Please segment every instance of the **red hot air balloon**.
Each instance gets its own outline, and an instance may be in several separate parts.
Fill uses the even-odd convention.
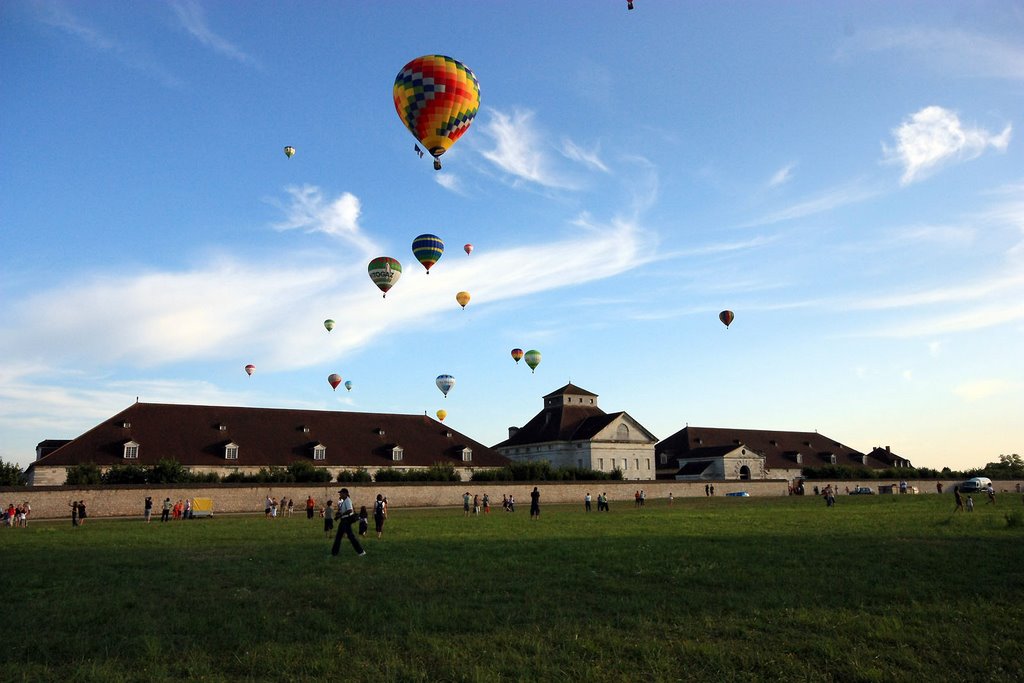
[[[735,317],[733,311],[729,310],[723,310],[719,315],[720,321],[728,328],[733,321]]]
[[[254,364],[249,364],[244,367],[244,369],[247,374],[247,375],[252,376],[256,368]]]
[[[328,382],[332,387],[335,391],[342,381],[342,377],[336,373],[329,375]]]
[[[515,348],[511,350],[511,355],[516,364],[523,358],[524,352],[521,348]]]
[[[466,243],[463,248],[466,254],[469,255],[471,254],[474,248],[473,244],[469,243]]]

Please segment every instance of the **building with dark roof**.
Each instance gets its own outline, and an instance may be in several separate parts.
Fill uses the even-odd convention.
[[[372,475],[380,468],[410,469],[428,467],[436,463],[452,464],[466,480],[472,469],[502,467],[510,462],[501,454],[427,416],[304,410],[144,403],[136,403],[67,443],[49,439],[39,444],[36,461],[29,465],[27,475],[32,485],[63,485],[68,467],[92,462],[105,471],[114,465],[136,464],[150,467],[162,459],[175,460],[193,472],[254,473],[263,468],[287,466],[299,460],[330,471],[333,478],[342,469],[366,468]]]
[[[570,383],[543,397],[544,408],[521,428],[509,427],[509,438],[494,446],[496,451],[512,460],[525,462],[546,460],[556,467],[578,467],[607,472],[620,469],[626,479],[654,479],[654,448],[657,438],[625,412],[606,413],[598,406],[598,395]]]
[[[658,478],[705,479],[797,479],[804,467],[816,468],[831,465],[859,468],[882,469],[894,467],[912,467],[911,463],[885,449],[877,448],[867,455],[817,432],[802,432],[698,427],[688,426],[658,443],[656,449]],[[698,473],[695,469],[694,462],[708,463]]]

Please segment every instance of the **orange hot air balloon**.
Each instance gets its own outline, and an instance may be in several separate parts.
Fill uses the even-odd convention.
[[[447,411],[443,410],[445,409],[441,409],[436,412],[436,414],[439,420],[443,422],[447,416]]]
[[[335,391],[342,381],[342,377],[336,373],[329,374],[328,381],[332,387]]]
[[[524,352],[521,348],[513,348],[511,351],[511,355],[514,360],[517,364],[523,358]]]
[[[244,369],[247,374],[247,375],[252,376],[256,368],[254,364],[249,364],[244,367]]]
[[[457,303],[459,303],[464,310],[466,305],[470,302],[471,296],[468,292],[464,291],[457,292],[456,299]]]

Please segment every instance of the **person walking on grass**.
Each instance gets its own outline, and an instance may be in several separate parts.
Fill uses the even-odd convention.
[[[540,494],[536,485],[530,495],[531,499],[530,516],[531,520],[535,519],[539,519],[540,513],[540,505],[539,507]]]
[[[86,505],[84,500],[78,500],[78,525],[80,526],[84,525],[87,514],[86,509]]]
[[[331,550],[331,554],[336,557],[339,553],[343,535],[347,536],[353,548],[358,556],[365,556],[366,553],[352,529],[353,524],[357,521],[357,516],[354,511],[352,502],[347,488],[343,488],[339,490],[341,500],[339,524]]]
[[[325,536],[329,537],[330,532],[334,530],[334,520],[332,506],[332,502],[329,498],[320,514],[324,520],[324,528]]]
[[[464,516],[470,516],[470,503],[471,497],[468,491],[463,494],[463,502]]]
[[[584,501],[585,507],[585,512],[591,512],[591,505],[592,499],[589,490],[585,495]]]
[[[368,529],[368,514],[366,506],[361,506],[358,516],[358,533],[360,537],[365,537]]]
[[[954,510],[954,513],[958,511],[964,511],[964,504],[959,490],[959,486],[955,486],[953,491],[955,499],[956,506]]]
[[[78,526],[78,501],[73,501],[69,504],[71,509],[71,519],[73,528]]]
[[[315,507],[315,501],[311,495],[309,495],[306,502],[306,507],[307,519],[313,519]]]
[[[483,510],[484,514],[490,514],[489,495],[490,494],[484,493],[482,498]]]
[[[386,511],[385,500],[381,494],[377,494],[374,506],[373,515],[377,537],[379,539],[381,538],[385,520],[386,518]]]

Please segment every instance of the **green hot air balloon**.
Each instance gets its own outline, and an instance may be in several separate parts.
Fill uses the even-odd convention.
[[[529,350],[524,355],[524,359],[527,365],[531,368],[531,372],[534,372],[536,367],[540,364],[542,357],[541,353],[536,350]]]
[[[372,259],[368,265],[368,275],[383,293],[385,298],[387,293],[401,277],[402,269],[400,262],[394,258],[384,256]]]
[[[323,324],[327,331],[329,332],[333,330],[335,326],[335,321],[332,319],[326,319]]]

